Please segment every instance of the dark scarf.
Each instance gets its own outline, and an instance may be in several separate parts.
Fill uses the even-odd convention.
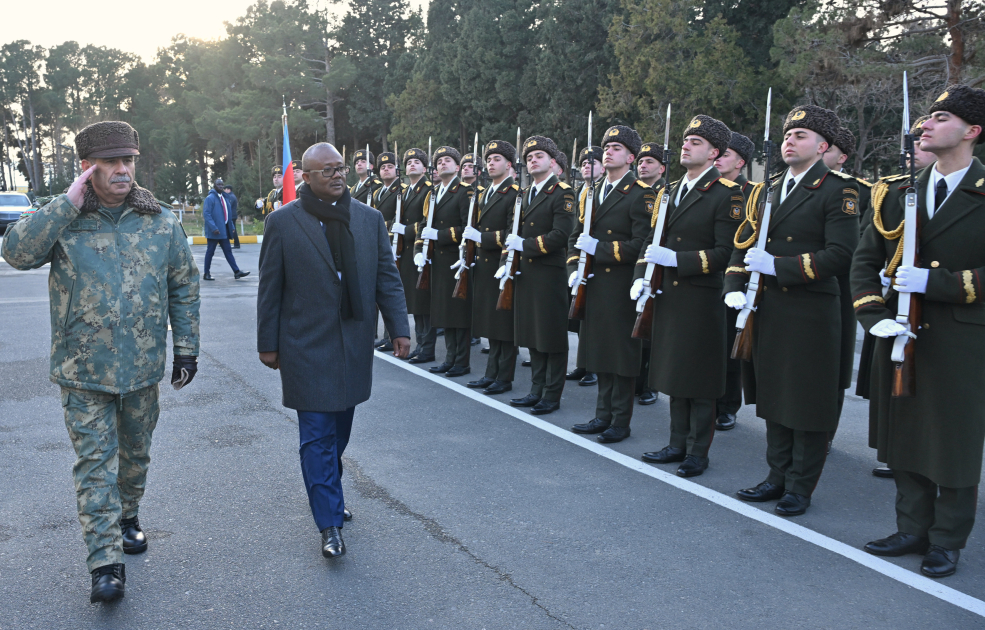
[[[325,234],[336,268],[342,275],[342,298],[341,311],[343,319],[363,320],[363,314],[355,252],[354,238],[349,227],[351,195],[347,189],[334,205],[320,199],[312,192],[308,184],[304,183],[299,188],[299,200],[304,210],[319,220],[325,227]]]
[[[161,209],[160,202],[157,201],[151,192],[133,183],[130,191],[125,200],[126,205],[133,209],[134,212],[142,214],[161,214]],[[84,195],[83,206],[79,209],[83,212],[96,212],[102,205],[95,193],[91,181],[87,181]]]

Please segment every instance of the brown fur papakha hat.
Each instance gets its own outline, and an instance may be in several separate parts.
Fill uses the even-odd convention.
[[[403,164],[406,165],[407,161],[411,159],[416,159],[422,162],[423,166],[428,166],[429,162],[428,157],[426,152],[419,148],[411,148],[404,153],[403,160]]]
[[[931,118],[928,114],[917,119],[911,126],[910,133],[918,138],[923,134],[922,124]]]
[[[655,142],[646,142],[642,144],[638,155],[636,156],[638,160],[644,157],[649,157],[653,158],[665,166],[663,147]]]
[[[948,88],[935,102],[930,109],[930,113],[944,111],[956,115],[970,125],[975,125],[983,127],[977,138],[977,143],[985,143],[985,90],[962,85],[957,85]]]
[[[538,150],[546,152],[552,159],[556,160],[559,153],[559,151],[554,141],[549,138],[542,136],[531,136],[523,143],[522,156],[524,162],[528,154],[532,151]]]
[[[598,146],[584,147],[579,154],[579,166],[586,160],[592,159],[601,163],[603,160],[603,151],[601,147]]]
[[[139,155],[139,140],[137,131],[128,123],[120,121],[106,121],[89,125],[77,134],[75,139],[76,151],[79,159],[108,158]]]
[[[732,137],[732,131],[722,122],[709,116],[699,114],[693,117],[690,123],[684,131],[683,137],[694,135],[702,137],[706,140],[715,148],[719,150],[719,155],[722,155],[729,148]]]
[[[842,127],[838,131],[832,143],[836,147],[845,155],[850,156],[854,154],[857,144],[855,136],[849,129]]]
[[[515,162],[516,154],[516,149],[511,143],[501,140],[494,140],[485,145],[483,156],[483,161],[487,160],[490,155],[498,154],[511,163]]]
[[[433,157],[435,162],[442,157],[451,156],[457,165],[461,165],[462,158],[460,152],[455,148],[448,146],[442,146],[435,151]]]
[[[637,131],[627,126],[617,125],[608,129],[604,134],[602,147],[614,142],[619,143],[626,147],[629,152],[637,157],[642,144],[642,140]]]
[[[353,155],[353,164],[359,160],[366,160],[366,150],[356,150]],[[375,157],[373,153],[369,152],[368,154],[369,158],[369,162],[371,165],[375,165]]]
[[[748,164],[750,161],[755,151],[755,147],[753,141],[746,136],[733,131],[732,133],[728,148],[733,151]]]
[[[829,144],[833,144],[841,125],[837,116],[833,111],[814,105],[803,105],[795,108],[787,115],[783,128],[784,135],[791,129],[803,128],[816,132]]]
[[[391,152],[385,152],[380,154],[378,161],[378,165],[381,167],[385,164],[396,164],[397,159],[395,154]]]

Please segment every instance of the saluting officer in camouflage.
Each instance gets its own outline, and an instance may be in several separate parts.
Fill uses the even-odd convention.
[[[182,228],[170,210],[134,182],[135,158],[140,153],[137,132],[125,122],[100,122],[83,129],[76,137],[76,148],[84,171],[65,193],[33,214],[22,218],[9,229],[2,247],[3,258],[14,268],[27,271],[50,263],[49,284],[52,335],[51,380],[60,386],[66,426],[78,458],[73,469],[80,521],[89,553],[87,563],[92,575],[91,602],[112,601],[124,595],[125,574],[122,554],[143,552],[148,546],[137,519],[139,501],[144,493],[152,434],[158,419],[158,382],[164,377],[168,323],[172,329],[174,360],[173,382],[178,389],[189,383],[196,372],[199,347],[199,274]]]
[[[370,178],[370,171],[375,167],[375,156],[369,151],[367,160],[367,152],[364,150],[359,150],[354,153],[353,159],[354,161],[354,168],[359,178],[358,182],[350,186],[350,195],[354,198],[368,205],[372,205],[370,199],[371,194],[376,190],[383,186],[383,183],[375,174]]]

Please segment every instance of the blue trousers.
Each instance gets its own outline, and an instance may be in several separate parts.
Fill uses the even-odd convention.
[[[233,256],[228,239],[216,239],[208,238],[204,269],[204,273],[208,275],[210,271],[211,262],[217,246],[221,247],[226,260],[233,271],[238,273],[239,269]]]
[[[322,412],[298,411],[301,468],[312,514],[319,532],[330,526],[343,527],[343,511],[345,506],[341,481],[342,473],[342,455],[349,441],[355,407],[339,412]]]

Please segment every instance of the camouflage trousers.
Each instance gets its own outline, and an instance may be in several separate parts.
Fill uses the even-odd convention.
[[[123,562],[122,537],[120,519],[137,517],[139,502],[144,493],[150,456],[151,438],[159,417],[159,388],[156,384],[121,396],[94,391],[62,387],[61,396],[67,429],[77,456],[73,471],[79,517],[88,551],[87,563],[89,571],[105,565]]]

